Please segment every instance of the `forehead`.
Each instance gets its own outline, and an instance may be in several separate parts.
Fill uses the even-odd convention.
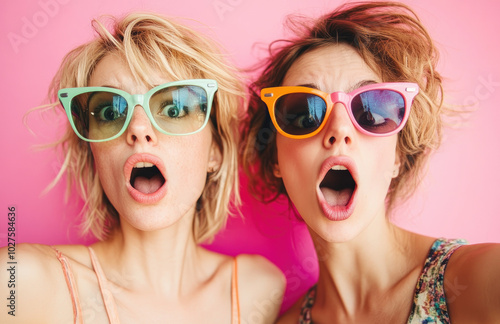
[[[328,93],[339,91],[350,92],[355,85],[365,81],[370,81],[381,82],[380,76],[371,69],[357,52],[351,46],[344,44],[334,44],[312,50],[304,54],[295,61],[287,72],[282,84],[284,86],[293,86],[309,84],[315,85],[319,89]]]
[[[150,88],[160,84],[173,81],[172,79],[168,78],[158,72],[152,73],[148,73],[147,80],[141,81],[139,75],[134,76],[134,74],[131,70],[125,59],[121,54],[111,53],[104,56],[96,65],[89,80],[89,86],[110,86],[125,90],[132,91],[136,93],[146,92],[138,90],[147,90]],[[146,81],[150,85],[143,85]]]

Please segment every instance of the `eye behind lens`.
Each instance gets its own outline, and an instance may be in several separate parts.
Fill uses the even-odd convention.
[[[316,95],[307,93],[293,93],[284,95],[277,99],[274,112],[277,124],[283,131],[291,135],[305,135],[314,132],[322,123],[326,114],[326,103],[322,98]]]
[[[109,91],[97,91],[81,94],[79,100],[82,104],[83,108],[83,119],[86,123],[83,136],[86,138],[93,140],[101,140],[108,139],[118,134],[122,129],[127,117],[128,111],[128,103],[124,97],[116,93]]]
[[[354,97],[351,102],[351,111],[358,125],[367,131],[376,134],[384,134],[392,132],[400,126],[405,113],[405,104],[404,97],[396,91],[388,89],[378,89],[367,91],[359,94]]]
[[[188,85],[168,87],[159,90],[151,96],[149,106],[156,123],[162,130],[170,134],[182,135],[192,133],[197,131],[205,124],[207,117],[207,111],[208,105],[207,94],[204,88],[198,86]]]

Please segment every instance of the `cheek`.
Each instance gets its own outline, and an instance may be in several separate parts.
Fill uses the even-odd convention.
[[[391,179],[394,172],[398,165],[397,152],[396,145],[397,147],[397,135],[391,136],[393,137],[388,138],[388,142],[386,146],[385,144],[384,154],[386,158],[385,160],[384,158],[384,164],[386,171],[390,173],[390,175]]]
[[[118,180],[123,178],[123,164],[120,168],[120,163],[112,158],[118,155],[113,150],[116,146],[105,145],[108,143],[91,143],[91,150],[94,158],[95,168],[100,180],[102,186],[104,190],[108,193],[106,189],[112,186],[115,186],[115,184]]]
[[[388,138],[377,138],[377,144],[369,145],[365,148],[368,153],[369,151],[370,158],[365,157],[367,171],[372,174],[372,178],[375,183],[377,183],[386,190],[389,186],[394,176],[394,171],[397,170],[396,145],[397,139],[396,135]]]
[[[302,145],[308,140],[301,140],[301,143],[297,140],[285,138],[279,135],[278,135],[276,144],[277,150],[277,158],[279,170],[288,193],[291,194],[297,189],[302,190],[303,186],[307,185],[309,181],[316,179],[313,168],[312,168],[314,156],[316,157],[315,146]]]
[[[189,181],[192,183],[196,182],[200,185],[204,185],[206,177],[210,155],[210,149],[212,141],[212,137],[206,134],[200,133],[178,138],[178,142],[170,144],[164,162],[167,163],[167,169],[171,178],[176,177],[180,183],[181,187],[186,185],[181,183]]]
[[[287,170],[293,166],[288,161],[295,160],[296,155],[297,155],[295,150],[293,150],[290,141],[281,137],[280,135],[277,135],[276,142],[276,156],[280,175],[282,176],[287,174]],[[285,178],[284,180],[286,180],[286,176]]]

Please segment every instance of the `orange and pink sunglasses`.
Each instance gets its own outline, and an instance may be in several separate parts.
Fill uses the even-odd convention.
[[[335,103],[343,103],[353,124],[361,133],[372,136],[388,136],[399,132],[404,126],[408,118],[412,102],[419,90],[417,83],[380,83],[363,86],[349,93],[337,92],[329,94],[313,88],[301,86],[288,86],[265,88],[261,90],[261,98],[267,105],[272,122],[280,134],[287,137],[297,139],[312,137],[322,130],[328,119]]]

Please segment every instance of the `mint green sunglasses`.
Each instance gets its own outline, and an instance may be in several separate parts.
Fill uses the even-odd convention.
[[[70,123],[77,136],[87,142],[100,142],[112,140],[122,135],[127,128],[132,118],[135,106],[139,105],[143,107],[152,125],[160,132],[169,135],[190,135],[201,131],[206,125],[209,118],[214,96],[218,88],[217,81],[209,79],[197,79],[171,82],[154,87],[145,94],[136,94],[132,95],[122,90],[108,87],[89,87],[67,88],[58,91],[58,97],[65,110]]]

